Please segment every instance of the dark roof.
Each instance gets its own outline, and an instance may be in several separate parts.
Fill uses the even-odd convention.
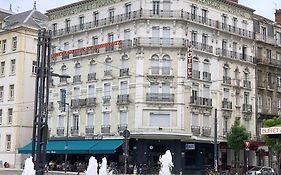
[[[14,13],[10,11],[3,9],[0,8],[0,20],[2,20],[6,17],[10,15],[13,15]]]
[[[12,15],[9,16],[5,18],[5,24],[6,24],[5,28],[12,28],[17,26],[21,26],[23,25],[31,27],[39,28],[43,27],[43,24],[47,22],[48,18],[48,17],[35,9],[34,9],[32,10],[31,10],[16,14]]]

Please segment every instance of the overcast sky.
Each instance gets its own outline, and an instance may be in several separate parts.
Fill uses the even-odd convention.
[[[274,20],[274,15],[275,9],[277,9],[281,8],[281,0],[239,0],[239,3],[249,7],[255,9],[257,14],[264,16],[272,20]],[[8,10],[10,5],[11,4],[12,4],[12,8],[14,12],[20,12],[32,9],[33,7],[34,0],[0,0],[0,7]],[[70,3],[80,1],[78,0],[37,0],[37,9],[43,12],[46,12],[46,10],[61,6]]]

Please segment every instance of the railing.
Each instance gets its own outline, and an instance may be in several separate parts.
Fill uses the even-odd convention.
[[[228,84],[231,85],[231,77],[227,76],[223,76],[223,82],[224,84]]]
[[[109,25],[115,25],[121,23],[138,19],[148,19],[152,18],[157,19],[163,19],[184,20],[194,22],[207,26],[228,32],[232,33],[249,38],[253,39],[253,32],[247,30],[223,23],[219,22],[219,21],[193,14],[190,14],[189,12],[181,10],[161,10],[156,14],[151,10],[146,10],[140,9],[142,10],[133,11],[128,14],[128,13],[119,14],[111,17],[100,19],[93,21],[84,23],[83,26],[79,24],[65,28],[59,29],[53,32],[53,37],[56,37],[64,35],[72,34],[77,32],[81,32]]]
[[[252,111],[252,105],[248,104],[243,104],[242,112],[244,112],[251,113]]]
[[[78,108],[79,106],[79,99],[71,99],[71,107],[74,108]]]
[[[81,75],[74,75],[73,78],[73,83],[76,83],[81,82]]]
[[[190,104],[195,105],[201,106],[205,106],[212,107],[212,99],[208,98],[193,96],[191,96],[190,99]]]
[[[207,72],[203,72],[203,80],[207,81],[211,81],[211,73]]]
[[[273,59],[274,58],[270,59],[267,59],[260,56],[258,58],[257,56],[256,62],[260,64],[264,64],[271,65],[279,67],[281,67],[281,60]]]
[[[256,40],[263,41],[270,44],[276,44],[276,39],[275,41],[274,37],[270,37],[266,35],[267,36],[263,36],[263,35],[259,33],[255,33],[255,38]]]
[[[103,101],[103,104],[109,104],[111,100],[111,96],[104,96],[102,97]]]
[[[63,77],[60,77],[60,83],[67,83],[67,78]]]
[[[192,134],[197,136],[200,135],[200,126],[193,126],[192,124],[191,128],[191,132],[194,133]]]
[[[129,94],[124,94],[122,95],[118,95],[117,98],[117,104],[128,104],[129,102]]]
[[[147,93],[146,97],[146,101],[161,102],[174,102],[174,94],[164,93]]]
[[[134,37],[133,46],[138,46],[155,47],[174,47],[179,48],[186,47],[187,44],[186,39],[182,38],[169,38],[151,37],[137,37],[139,38],[135,38]]]
[[[57,127],[57,135],[59,136],[63,136],[64,134],[64,127]]]
[[[227,100],[223,100],[222,103],[222,109],[225,109],[232,110],[232,102],[231,102]]]
[[[89,73],[88,76],[88,81],[96,80],[96,73]]]
[[[123,68],[125,69],[120,69],[120,77],[127,76],[129,76],[129,68]]]
[[[243,87],[247,88],[251,88],[251,81],[247,80],[243,80]]]
[[[102,125],[101,128],[101,133],[104,134],[110,134],[110,125]]]
[[[200,79],[200,71],[196,70],[192,70],[192,78],[195,79]]]
[[[126,124],[118,124],[118,131],[119,133],[122,132],[127,129],[128,125]]]
[[[213,46],[212,46],[202,43],[191,41],[191,43],[193,47],[194,50],[198,50],[210,53],[213,53]]]
[[[86,98],[86,105],[89,106],[95,106],[96,104],[96,98],[94,97],[89,97],[91,98]]]
[[[112,70],[105,70],[104,72],[104,76],[112,76]]]
[[[74,126],[72,127],[71,128],[71,135],[76,136],[79,134],[79,130],[78,126]]]
[[[94,133],[94,126],[86,126],[85,129],[85,134],[88,135],[93,135]]]
[[[202,127],[202,135],[205,136],[210,136],[211,134],[211,127]]]
[[[253,64],[254,60],[253,57],[249,55],[236,52],[227,50],[226,49],[218,48],[216,50],[216,55],[223,57],[239,60],[243,61],[252,62]]]

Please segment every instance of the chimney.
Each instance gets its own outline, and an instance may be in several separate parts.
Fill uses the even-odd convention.
[[[277,9],[279,10],[276,10],[275,15],[275,22],[281,24],[281,9]]]
[[[230,1],[238,4],[238,0],[228,0]]]

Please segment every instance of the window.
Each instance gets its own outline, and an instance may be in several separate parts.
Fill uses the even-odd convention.
[[[9,95],[9,99],[12,100],[14,100],[14,92],[15,88],[14,90],[14,85],[10,85]]]
[[[171,60],[169,55],[165,55],[163,56],[162,65],[162,75],[170,75],[171,65]]]
[[[202,34],[202,46],[205,50],[208,43],[208,39],[207,41],[208,38],[208,35],[206,34]]]
[[[228,76],[229,72],[229,68],[228,64],[225,64],[223,68],[224,70],[223,69],[223,74],[225,78],[228,78],[229,74]]]
[[[110,113],[108,112],[104,112],[103,115],[103,125],[110,125]]]
[[[98,38],[99,37],[95,36],[93,37],[92,38],[92,45],[97,45],[98,43]]]
[[[4,110],[0,109],[0,125],[2,125],[2,119],[3,115],[2,117],[3,113],[3,111]]]
[[[83,46],[83,39],[79,39],[78,42],[78,48],[82,48]]]
[[[8,124],[12,124],[13,118],[13,108],[9,108],[8,111],[8,118],[7,122]]]
[[[262,35],[262,40],[264,40],[265,41],[267,36],[266,32],[267,34],[266,29],[266,27],[261,27]]]
[[[112,68],[112,64],[111,66],[112,63],[111,58],[107,58],[105,61],[105,71],[109,73],[110,74],[111,74]]]
[[[75,66],[75,75],[81,75],[81,64],[80,63],[76,63]]]
[[[258,111],[259,113],[262,109],[262,106],[263,102],[261,94],[260,96],[259,94],[257,98]]]
[[[57,33],[57,23],[53,23],[55,24],[52,24],[52,32],[55,37]]]
[[[121,65],[122,69],[128,69],[129,68],[128,61],[128,55],[123,55],[121,61]]]
[[[74,130],[78,130],[79,124],[79,115],[77,114],[73,114],[73,125],[72,125]]]
[[[240,93],[238,92],[237,91],[235,95],[236,101],[236,106],[240,106]]]
[[[203,127],[209,127],[209,115],[204,114],[203,117]]]
[[[151,83],[150,88],[150,93],[154,94],[158,94],[159,92],[159,84],[155,82],[153,83]]]
[[[65,22],[65,30],[66,32],[70,32],[70,19],[66,19]]]
[[[271,112],[272,106],[272,98],[268,96],[267,99],[267,106],[268,112]]]
[[[235,32],[237,29],[237,22],[238,22],[237,18],[234,17],[232,20],[233,20],[233,31]]]
[[[109,22],[112,23],[114,22],[114,9],[109,9]]]
[[[197,32],[196,31],[192,31],[191,37],[191,41],[193,45],[197,43]]]
[[[37,66],[37,61],[33,61],[32,64],[32,74],[36,74],[37,72],[37,68],[36,70]]]
[[[6,135],[6,151],[11,151],[11,135]]]
[[[88,112],[87,117],[87,126],[89,127],[94,126],[94,113],[92,112]]]
[[[69,42],[65,42],[64,45],[64,51],[70,50],[69,49]]]
[[[6,40],[2,40],[2,53],[5,53],[6,51]]]
[[[243,20],[242,23],[243,35],[245,35],[248,27],[248,22],[245,20]]]
[[[277,76],[277,86],[280,87],[281,87],[281,76]]]
[[[130,18],[131,16],[131,4],[130,3],[126,3],[125,6],[125,16],[126,18]]]
[[[114,38],[114,34],[113,33],[109,33],[108,36],[108,43],[109,43],[113,42]],[[110,51],[114,49],[114,48],[113,44],[112,46],[108,46],[106,47],[107,51]]]
[[[155,128],[155,126],[162,127],[169,127],[170,125],[170,114],[154,113],[150,113],[150,126],[154,126]]]
[[[202,97],[205,98],[209,98],[210,94],[210,90],[209,86],[203,85],[202,93]]]
[[[159,10],[160,12],[159,5],[159,1],[153,1],[153,15],[159,15]]]
[[[17,37],[13,37],[12,40],[12,49],[14,52],[17,48]]]
[[[249,93],[248,92],[244,92],[244,104],[247,105],[248,105],[250,101],[249,98]]]
[[[125,125],[128,123],[127,120],[127,111],[120,111],[120,123],[118,124]]]
[[[278,98],[278,106],[277,104],[278,108],[278,112],[279,110],[281,113],[281,98]]]
[[[192,5],[191,8],[191,19],[194,20],[196,19],[197,11],[197,7],[194,5]]]
[[[205,24],[207,23],[207,10],[206,9],[202,9],[202,23]]]
[[[247,46],[243,45],[242,50],[242,59],[246,61],[247,59]]]
[[[62,128],[63,126],[64,128],[64,115],[59,115],[58,118],[58,127]]]
[[[0,101],[3,101],[4,95],[4,86],[0,86]]]
[[[160,63],[159,56],[157,55],[153,55],[151,58],[151,73],[153,74],[157,74],[158,76],[159,72],[159,61]]]
[[[105,83],[104,86],[104,96],[106,97],[111,96],[111,83]]]
[[[160,27],[158,26],[153,26],[152,29],[152,40],[153,44],[158,44],[160,39]]]
[[[98,26],[99,20],[99,11],[98,13],[97,11],[93,13],[94,17],[94,25],[97,26]]]
[[[227,118],[224,118],[223,121],[223,133],[224,131],[223,135],[226,135],[227,131],[228,133],[229,128],[228,127],[228,123],[229,123]]]
[[[11,61],[11,70],[10,71],[11,75],[14,75],[15,74],[16,64],[15,65],[16,61],[17,60],[13,59]]]
[[[120,84],[120,95],[127,95],[128,93],[128,82],[126,81],[122,81]]]
[[[228,15],[224,14],[222,16],[222,28],[224,31],[227,27],[227,16]]]
[[[166,42],[164,43],[169,44],[171,39],[170,34],[170,27],[163,27],[163,35],[162,39],[163,37],[163,42]]]
[[[80,30],[83,30],[84,28],[84,16],[80,16],[79,19],[79,24]]]
[[[1,62],[1,69],[0,67],[1,71],[0,69],[1,73],[0,71],[1,75],[1,76],[5,76],[5,62],[3,62],[5,61]]]
[[[73,98],[74,99],[79,99],[80,93],[80,87],[74,87]]]
[[[277,32],[276,35],[277,41],[277,45],[281,46],[281,32]]]
[[[199,115],[195,113],[192,113],[192,116],[191,120],[192,118],[191,125],[194,126],[199,126]]]
[[[199,92],[199,86],[197,84],[193,84],[192,87],[192,97],[194,97],[194,99],[198,99],[197,98],[199,95],[198,90]]]
[[[95,96],[95,85],[89,85],[88,88],[88,97],[90,98],[94,98]]]
[[[90,64],[90,68],[89,72],[92,74],[96,73],[96,66],[95,61],[91,61]]]
[[[224,88],[224,100],[228,101],[230,97],[230,93],[228,88]]]
[[[276,56],[277,64],[281,65],[281,53],[277,52],[276,51]]]
[[[237,58],[238,54],[237,53],[237,47],[238,49],[237,44],[236,42],[233,42],[232,49],[233,53],[233,57],[236,58]]]
[[[223,39],[222,42],[222,49],[223,55],[225,55],[227,48],[227,40]]]

